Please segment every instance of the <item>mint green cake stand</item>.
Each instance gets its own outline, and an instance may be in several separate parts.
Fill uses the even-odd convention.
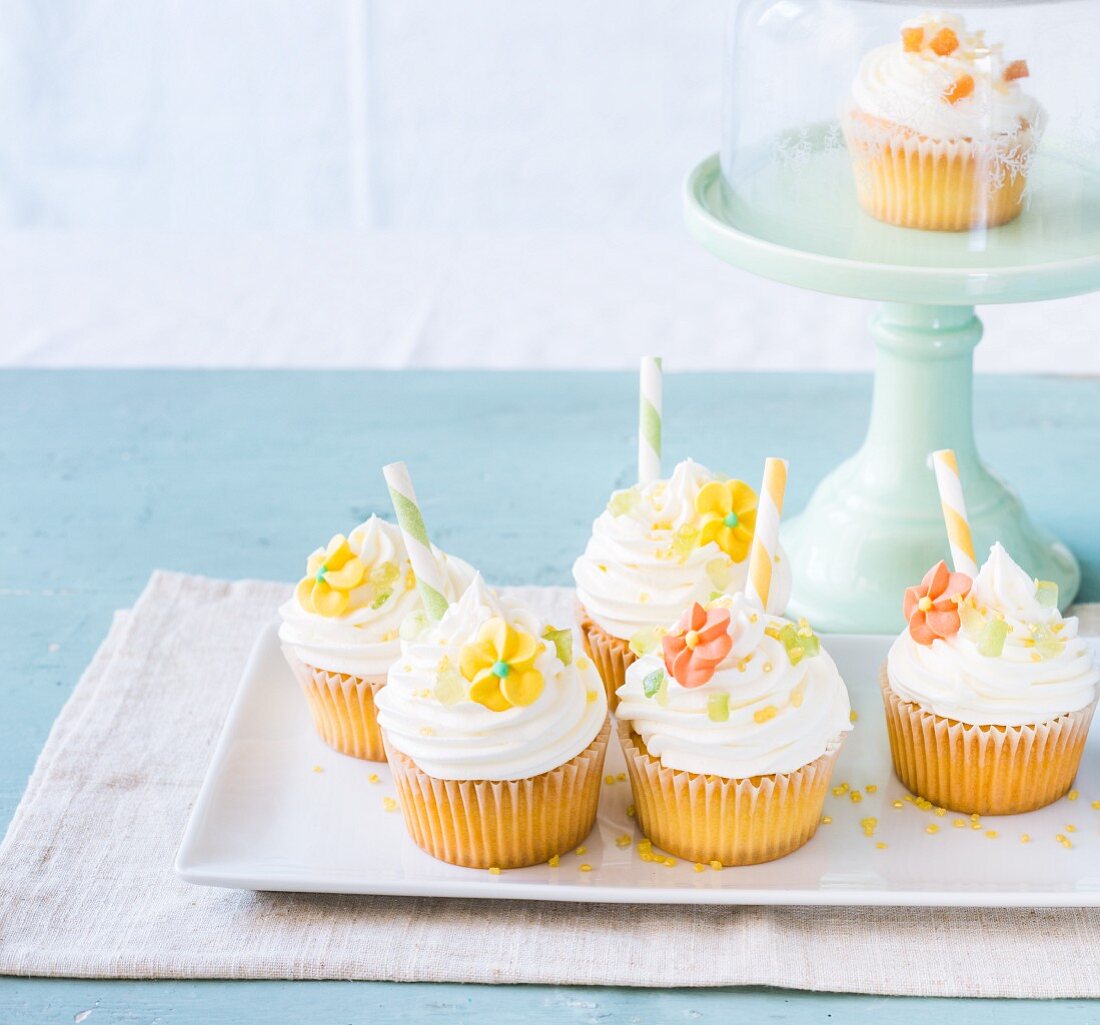
[[[983,333],[974,304],[1022,302],[1070,296],[1100,288],[1100,179],[1049,147],[1037,161],[1030,180],[1037,183],[1030,207],[1014,222],[980,235],[900,229],[877,222],[859,210],[844,150],[819,149],[789,167],[761,160],[760,178],[747,182],[753,205],[741,201],[724,182],[717,155],[698,165],[685,182],[685,220],[694,237],[721,259],[766,278],[817,291],[882,302],[870,323],[877,354],[870,427],[861,449],[820,482],[804,512],[784,523],[783,541],[794,565],[792,612],[829,631],[892,632],[901,629],[903,588],[917,582],[936,560],[950,557],[929,452],[949,446],[957,452],[979,563],[992,542],[999,539],[1029,574],[1058,583],[1062,607],[1072,602],[1080,584],[1080,569],[1069,549],[1029,519],[1019,499],[979,458],[972,423],[972,354]],[[811,423],[813,409],[790,411]],[[1073,481],[1066,480],[1067,499],[1072,499]]]

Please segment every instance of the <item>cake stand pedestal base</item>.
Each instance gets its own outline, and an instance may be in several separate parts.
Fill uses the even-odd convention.
[[[982,464],[976,449],[972,418],[973,350],[982,336],[982,326],[972,307],[887,303],[873,316],[870,328],[878,349],[870,427],[862,448],[821,482],[803,513],[785,525],[782,539],[793,563],[794,585],[790,614],[807,617],[817,628],[835,632],[896,632],[903,626],[902,597],[905,587],[918,583],[929,567],[949,553],[930,453],[943,447],[956,450],[979,565],[993,541],[1000,541],[1020,565],[1033,576],[1057,583],[1063,608],[1075,598],[1081,578],[1077,562],[1065,546],[1031,522],[1017,497]]]

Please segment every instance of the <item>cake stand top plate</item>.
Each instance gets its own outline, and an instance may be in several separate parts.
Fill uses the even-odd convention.
[[[1028,207],[1015,222],[980,233],[929,232],[886,225],[866,215],[857,205],[845,151],[814,151],[795,167],[764,160],[745,190],[754,203],[744,202],[725,185],[717,155],[711,156],[690,173],[685,182],[685,219],[693,236],[722,260],[764,277],[811,290],[880,301],[944,305],[1020,302],[1060,298],[1100,289],[1100,175],[1084,174],[1078,165],[1055,154],[1045,154],[1036,172],[1043,177]]]

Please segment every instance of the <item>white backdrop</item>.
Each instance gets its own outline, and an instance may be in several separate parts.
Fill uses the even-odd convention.
[[[864,304],[797,293],[723,267],[689,241],[680,226],[679,186],[686,170],[716,146],[726,0],[386,0],[0,0],[0,364],[627,366],[643,351],[666,351],[678,365],[837,369],[870,366],[871,350],[863,338]],[[1100,370],[1100,302],[1083,299],[1031,308],[987,311],[992,338],[978,353],[984,369]]]

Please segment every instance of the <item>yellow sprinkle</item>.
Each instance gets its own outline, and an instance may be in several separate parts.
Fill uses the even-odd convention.
[[[371,773],[368,777],[368,782],[372,784],[376,784],[380,782],[380,776],[376,773]]]
[[[985,834],[987,838],[994,839],[998,838],[999,834],[997,830],[986,830]]]
[[[1042,661],[1042,656],[1037,652],[1031,652],[1030,657],[1030,661],[1037,663]]]
[[[840,785],[833,788],[832,791],[834,797],[840,797],[847,792],[848,788],[848,784],[845,783]]]
[[[880,841],[876,843],[876,847],[881,850],[882,849],[887,849],[888,845],[884,842]]]
[[[491,866],[488,870],[490,874],[496,875],[500,875],[502,871],[500,867],[496,866]]]
[[[1057,834],[1056,837],[1057,842],[1067,849],[1072,848],[1073,844],[1064,834]]]
[[[981,817],[979,813],[972,813],[970,816],[970,820],[973,822],[981,821],[980,820]]]
[[[620,782],[625,781],[626,777],[625,772],[621,772],[616,775],[616,781]]]
[[[575,660],[575,664],[578,670],[585,671],[589,668],[591,663],[589,661],[584,655],[580,655]]]
[[[979,831],[983,828],[981,822],[971,822],[971,829],[974,830]]]
[[[942,807],[935,807],[933,810],[935,815],[939,817],[944,817],[946,814],[946,809]]]
[[[864,818],[861,822],[861,826],[866,836],[872,836],[877,826],[877,818]]]
[[[1070,824],[1066,824],[1065,828],[1068,833],[1073,833],[1077,831],[1077,826]]]
[[[724,867],[721,862],[717,860],[710,860],[709,865],[712,870],[719,871]]]
[[[677,863],[676,859],[671,857],[667,857],[663,859],[664,866],[669,867],[674,867]]]
[[[859,716],[856,710],[852,709],[850,712],[850,722],[854,723],[858,720]]]
[[[1031,838],[1029,834],[1025,833],[1020,835],[1020,842],[1025,844],[1030,842]]]
[[[582,845],[576,848],[575,852],[578,856],[582,855],[586,853],[586,847]]]
[[[420,735],[427,737],[434,736],[435,732],[433,728],[429,726],[425,726],[420,729]]]
[[[873,784],[869,784],[864,787],[865,792],[869,794],[873,794],[877,792],[877,785]]]
[[[932,809],[933,807],[932,803],[923,797],[917,797],[915,801],[916,806],[922,810],[927,811]]]
[[[592,871],[592,866],[587,863],[582,863],[579,867],[579,871],[584,872],[588,872]]]
[[[763,663],[763,671],[766,673],[770,673],[773,668],[772,663],[767,661]],[[762,719],[757,721],[763,721]]]
[[[1066,795],[1066,798],[1071,801],[1077,800],[1079,796],[1079,791],[1075,789],[1071,789]]]
[[[559,867],[560,863],[560,855],[554,854],[548,861],[548,866],[554,868]]]
[[[631,843],[631,838],[629,834],[621,834],[615,841],[617,846],[622,847],[628,847]]]
[[[773,705],[769,705],[754,712],[754,719],[758,724],[762,724],[774,718],[778,713],[778,709]],[[764,670],[767,671],[767,666]]]
[[[831,816],[826,815],[821,818],[821,823],[826,825],[831,824],[833,820],[832,820]]]
[[[1095,800],[1091,802],[1092,809],[1100,810],[1100,800]]]
[[[967,821],[964,819],[958,819],[954,819],[952,824],[954,828],[965,828],[967,825]]]
[[[596,701],[597,697],[597,692],[592,690],[588,690],[586,694],[588,704]]]
[[[895,809],[902,809],[904,806],[904,802],[900,800],[895,800],[891,803]]]
[[[939,825],[933,823],[925,827],[926,833],[930,834],[934,834],[938,833],[940,829]]]
[[[693,865],[693,869],[696,873],[700,873],[706,871],[706,866],[701,863],[696,863]]]
[[[852,790],[849,795],[850,799],[853,803],[860,803],[862,800],[862,793],[858,790]]]
[[[314,765],[312,769],[313,773],[321,773],[325,770],[319,765]]]
[[[604,781],[605,785],[613,785],[615,781],[614,775],[609,774],[604,777]]]
[[[635,817],[635,807],[633,804],[629,804],[626,810],[626,815],[631,818]]]
[[[395,799],[391,797],[385,797],[382,802],[384,810],[388,812],[392,812],[396,810],[397,806],[397,803]]]
[[[903,797],[903,801],[909,803],[913,803],[914,799],[912,795],[906,795]]]

